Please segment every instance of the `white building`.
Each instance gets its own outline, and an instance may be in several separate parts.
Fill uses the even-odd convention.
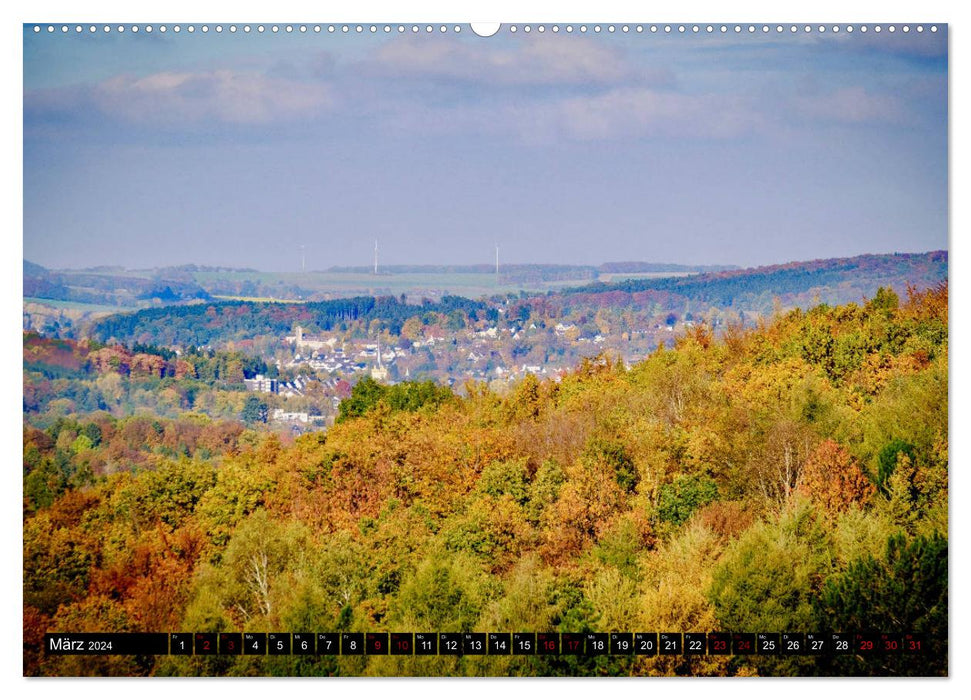
[[[310,420],[307,412],[287,412],[282,409],[274,409],[271,414],[271,419],[275,421],[286,422],[297,422],[306,423]]]
[[[325,338],[319,336],[305,335],[301,326],[296,325],[294,335],[285,337],[286,342],[294,344],[297,350],[319,350],[328,349],[333,350],[337,342],[336,336]]]
[[[249,391],[265,393],[277,393],[277,380],[265,377],[261,374],[257,374],[254,379],[244,379],[244,383]]]

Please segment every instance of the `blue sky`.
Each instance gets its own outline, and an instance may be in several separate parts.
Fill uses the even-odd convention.
[[[489,263],[498,242],[507,262],[596,263],[621,260],[752,265],[874,252],[917,251],[947,248],[947,32],[706,35],[507,32],[483,40],[467,30],[457,34],[228,34],[37,34],[24,28],[24,256],[52,268],[118,264],[134,267],[189,263],[297,270],[304,244],[309,268],[368,263],[376,237],[385,263]]]

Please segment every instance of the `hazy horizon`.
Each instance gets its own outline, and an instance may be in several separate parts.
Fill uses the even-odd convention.
[[[914,253],[948,248],[947,33],[768,33],[715,35],[508,33],[483,40],[464,28],[460,34],[307,34],[36,33],[24,26],[24,258],[54,270],[107,266],[144,269],[186,264],[298,272],[303,251],[307,270],[371,265],[375,237],[380,241],[379,265],[489,265],[497,243],[505,264],[598,264],[602,261],[662,261],[667,264],[755,266],[883,252]]]
[[[40,266],[52,272],[68,271],[75,272],[102,269],[121,269],[128,272],[141,272],[154,270],[191,267],[245,271],[276,274],[306,274],[329,273],[334,269],[347,268],[370,270],[372,265],[364,264],[335,265],[328,268],[308,268],[304,270],[283,268],[277,269],[227,265],[218,263],[206,264],[190,261],[184,261],[171,264],[140,267],[129,267],[119,264],[105,263],[81,267],[56,267]],[[538,261],[520,262],[501,262],[501,266],[518,267],[535,266],[558,267],[595,267],[617,264],[629,264],[708,268],[734,268],[741,270],[808,262],[832,258],[809,258],[800,260],[793,259],[781,260],[754,265],[740,265],[730,262],[693,265],[669,260],[625,260],[571,261],[556,263]],[[448,267],[461,268],[484,267],[494,269],[494,259],[490,262],[469,262],[449,261],[433,264],[392,262],[379,264],[379,271],[403,267],[422,267],[437,268]],[[834,258],[849,258],[869,255],[878,256],[904,254],[926,254],[938,252],[949,252],[946,248],[912,251],[868,251],[849,256],[834,256]],[[35,261],[24,257],[22,262],[41,265]]]

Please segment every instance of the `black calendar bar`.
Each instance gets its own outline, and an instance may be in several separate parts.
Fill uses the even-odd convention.
[[[44,652],[53,655],[165,655],[169,653],[169,635],[164,633],[57,633],[44,635]]]
[[[243,632],[202,633],[180,632],[176,633],[51,633],[44,636],[44,652],[51,655],[193,655],[407,655],[424,656],[447,655],[719,655],[807,655],[822,656],[849,654],[870,655],[919,654],[928,649],[928,637],[919,633],[829,632],[764,632],[756,633],[734,632],[657,632],[567,633],[545,632],[437,633],[372,632],[368,633],[280,632],[265,633]]]

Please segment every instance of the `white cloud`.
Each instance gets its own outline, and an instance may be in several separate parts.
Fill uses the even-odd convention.
[[[313,117],[332,105],[333,99],[327,87],[319,83],[306,83],[254,73],[247,73],[228,70],[215,70],[204,72],[162,72],[140,77],[123,75],[112,78],[96,86],[91,93],[91,102],[103,113],[133,123],[150,125],[189,126],[204,122],[213,122],[238,125],[258,125]]]
[[[768,121],[745,99],[731,95],[689,95],[640,87],[620,87],[595,95],[529,100],[496,100],[445,107],[431,107],[418,103],[401,100],[385,113],[386,123],[396,128],[415,131],[433,130],[438,133],[508,135],[526,143],[550,143],[560,139],[586,141],[662,137],[713,139],[731,138],[750,133],[764,127]]]
[[[708,85],[706,91],[677,90],[669,73],[645,61],[636,72],[617,48],[582,37],[532,37],[500,44],[421,36],[420,40],[402,36],[380,46],[368,61],[337,66],[324,60],[328,81],[313,76],[322,59],[304,64],[277,61],[269,71],[219,69],[158,72],[144,76],[120,75],[96,85],[26,93],[25,107],[32,115],[116,120],[141,126],[190,129],[223,125],[262,126],[314,120],[321,115],[340,113],[359,121],[419,134],[505,135],[525,143],[549,143],[559,139],[592,141],[631,138],[723,139],[827,123],[837,124],[902,123],[908,120],[908,98],[899,93],[852,85],[825,91],[810,83],[794,94],[791,82],[768,91],[738,90]],[[446,79],[466,83],[453,90],[441,89]]]
[[[426,79],[442,78],[494,85],[549,85],[553,86],[615,83],[637,77],[633,68],[621,52],[579,37],[543,37],[537,36],[500,47],[488,42],[474,43],[447,38],[403,37],[387,43],[363,65],[365,72],[379,76]],[[644,77],[655,80],[668,79],[666,71],[645,71]]]

